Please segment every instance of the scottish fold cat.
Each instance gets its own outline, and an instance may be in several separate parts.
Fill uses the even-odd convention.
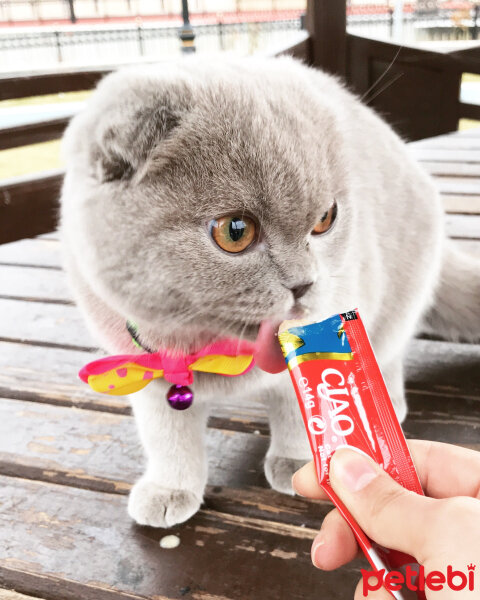
[[[254,341],[263,322],[259,360],[266,364],[275,347],[274,326],[285,317],[306,317],[316,320],[359,306],[400,420],[406,415],[402,370],[404,350],[438,291],[438,304],[428,315],[431,325],[455,335],[471,335],[474,303],[480,291],[475,261],[458,253],[445,241],[442,207],[431,180],[410,156],[406,146],[387,125],[334,78],[289,58],[190,59],[122,70],[103,79],[84,110],[71,121],[64,138],[66,172],[61,199],[61,226],[66,268],[79,305],[95,338],[110,354],[135,352],[125,321],[135,321],[137,341],[146,348],[190,352],[224,336]],[[195,404],[184,412],[173,411],[164,400],[169,384],[159,379],[130,398],[147,460],[145,473],[134,486],[129,499],[129,514],[139,523],[165,528],[190,518],[200,507],[207,479],[205,429],[211,400],[229,397],[263,399],[269,415],[271,439],[265,462],[265,474],[273,489],[292,494],[291,475],[311,455],[288,373],[273,375],[256,368],[238,379],[200,373],[195,379]]]

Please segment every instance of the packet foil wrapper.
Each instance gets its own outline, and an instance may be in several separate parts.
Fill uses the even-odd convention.
[[[386,472],[405,488],[423,495],[423,491],[403,434],[365,329],[357,309],[345,313],[335,315],[321,322],[291,328],[279,334],[278,338],[290,373],[303,417],[314,459],[319,483],[339,510],[352,529],[359,544],[374,570],[401,571],[408,565],[418,572],[419,568],[415,559],[403,553],[382,547],[368,538],[331,488],[329,480],[329,466],[331,457],[337,448],[352,447],[366,454],[383,467]],[[424,592],[398,591],[389,593],[398,600],[425,598]]]

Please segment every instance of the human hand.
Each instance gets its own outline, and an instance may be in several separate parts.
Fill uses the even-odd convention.
[[[469,564],[474,563],[480,571],[480,453],[452,445],[417,440],[409,441],[409,448],[427,498],[408,491],[399,485],[372,460],[352,450],[340,449],[333,455],[330,465],[330,482],[333,489],[368,536],[383,546],[410,554],[425,568],[425,572],[438,571],[446,574],[448,565],[465,573]],[[325,518],[320,531],[312,544],[312,561],[316,567],[325,570],[333,570],[351,561],[358,554],[358,546],[352,531],[337,509],[333,509]],[[317,499],[328,499],[318,482],[312,461],[295,473],[292,482],[295,491],[302,496]],[[480,596],[480,582],[476,582],[475,591],[463,590],[454,592],[446,585],[439,591],[426,590],[428,600],[472,600]],[[367,595],[370,600],[391,600],[392,596],[382,588]],[[355,591],[355,600],[364,599],[362,581]]]

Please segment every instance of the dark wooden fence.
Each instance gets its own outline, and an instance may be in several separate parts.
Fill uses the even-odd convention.
[[[370,105],[382,114],[407,140],[416,140],[457,130],[459,118],[480,119],[480,106],[461,103],[459,99],[461,77],[464,72],[480,73],[480,47],[451,53],[435,53],[346,34],[346,2],[342,0],[308,0],[306,21],[308,33],[298,44],[283,51],[301,59],[313,66],[325,69],[346,79],[348,85]],[[54,229],[57,221],[57,205],[62,173],[57,171],[52,173],[22,177],[0,183],[0,243],[45,233]],[[0,100],[63,92],[90,90],[108,71],[104,69],[76,69],[38,74],[3,77],[0,81]],[[8,148],[59,138],[69,119],[53,119],[23,126],[0,129],[0,149]]]

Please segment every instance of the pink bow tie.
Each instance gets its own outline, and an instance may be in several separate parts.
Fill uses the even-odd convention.
[[[196,353],[184,355],[161,350],[154,353],[109,356],[92,362],[83,367],[79,373],[80,378],[98,392],[114,395],[125,395],[140,390],[154,379],[163,378],[178,387],[193,384],[194,371],[215,373],[227,376],[235,376],[243,374],[252,369],[254,365],[253,353],[255,348],[255,344],[245,341],[225,339],[206,346]]]

